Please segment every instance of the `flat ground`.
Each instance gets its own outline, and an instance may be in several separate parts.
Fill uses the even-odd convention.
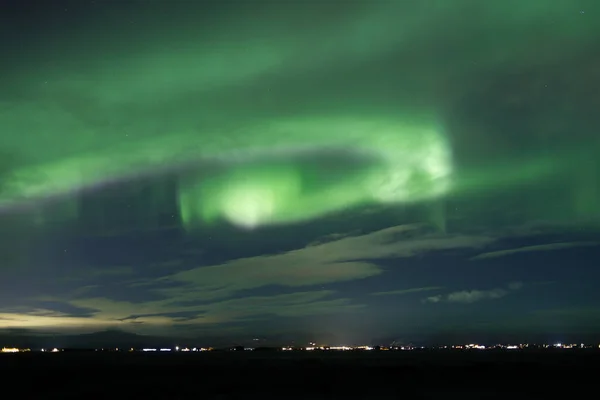
[[[502,352],[478,351],[379,352],[343,353],[255,353],[251,352],[150,354],[146,353],[30,353],[0,355],[0,368],[6,389],[14,382],[19,393],[25,396],[34,392],[47,398],[142,398],[263,399],[435,399],[445,397],[467,399],[544,398],[561,395],[577,396],[589,393],[596,397],[595,380],[593,374],[600,362],[600,350],[562,350],[558,351]]]

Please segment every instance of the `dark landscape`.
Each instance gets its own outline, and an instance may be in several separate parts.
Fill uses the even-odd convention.
[[[540,398],[552,395],[575,395],[587,393],[594,383],[592,373],[593,369],[600,359],[600,352],[591,349],[566,351],[559,350],[502,352],[484,351],[345,352],[341,353],[324,352],[308,353],[259,352],[155,353],[90,353],[80,352],[3,354],[0,358],[2,376],[36,383],[32,385],[21,385],[19,391],[24,394],[38,392],[46,398],[118,398],[134,396],[161,398],[205,398],[209,399],[274,398],[310,399],[331,398],[376,399],[382,398],[431,399],[448,396],[465,399],[512,398]]]

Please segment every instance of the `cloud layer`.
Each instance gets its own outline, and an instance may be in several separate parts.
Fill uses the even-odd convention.
[[[471,260],[481,260],[502,257],[525,253],[538,252],[550,251],[582,247],[599,246],[600,242],[591,242],[588,241],[584,242],[568,242],[552,243],[540,245],[527,246],[523,247],[483,253],[471,258]]]
[[[499,299],[508,295],[513,291],[520,290],[523,286],[523,282],[512,282],[507,285],[507,288],[496,288],[485,290],[465,290],[453,292],[443,295],[431,296],[423,300],[424,302],[433,303],[447,302],[448,303],[461,303],[468,304],[478,302],[484,300],[490,300]]]
[[[5,312],[0,317],[6,320],[5,326],[40,328],[47,326],[78,327],[119,326],[129,329],[153,329],[183,326],[203,328],[265,316],[278,317],[297,317],[358,312],[367,306],[362,302],[353,300],[342,291],[323,289],[324,285],[338,284],[378,277],[386,272],[377,262],[387,259],[405,259],[446,250],[475,250],[483,248],[498,239],[483,235],[451,235],[438,233],[422,224],[396,226],[364,234],[336,235],[314,241],[305,247],[277,254],[235,259],[221,264],[202,266],[167,274],[154,278],[130,280],[131,271],[124,267],[108,269],[98,276],[120,276],[126,287],[140,291],[140,296],[154,300],[133,301],[94,295],[103,292],[101,285],[79,286],[67,295],[39,296],[36,301],[64,308],[68,306],[73,311],[39,313],[35,312]],[[436,290],[440,287],[424,287],[372,293],[376,296],[396,295]],[[278,293],[270,295],[256,295],[254,291],[265,287],[278,288]]]

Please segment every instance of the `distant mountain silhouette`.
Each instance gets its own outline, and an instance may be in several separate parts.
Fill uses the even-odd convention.
[[[149,347],[174,347],[177,343],[177,339],[152,336],[140,335],[117,330],[109,330],[84,334],[37,334],[34,332],[21,330],[17,331],[9,330],[11,331],[0,331],[0,347],[47,348],[127,348],[132,347],[136,348]]]
[[[61,347],[78,348],[122,348],[133,347],[137,348],[141,347],[166,346],[172,347],[172,339],[168,339],[162,338],[135,334],[118,330],[107,330],[86,334],[63,336],[55,336],[54,339],[62,342]]]
[[[238,346],[249,347],[274,348],[284,346],[305,346],[312,342],[329,345],[344,344],[354,344],[347,342],[342,342],[333,334],[325,333],[292,332],[266,336],[262,335],[245,335],[241,337],[221,336],[200,336],[196,338],[166,337],[136,334],[116,329],[112,329],[90,333],[76,334],[42,333],[35,331],[20,329],[0,330],[0,346],[37,349],[44,348],[50,348],[97,349],[102,348],[109,349],[114,348],[127,349],[132,347],[137,349],[142,348],[158,348],[162,347],[173,348],[177,346],[182,347],[211,347],[224,349]]]

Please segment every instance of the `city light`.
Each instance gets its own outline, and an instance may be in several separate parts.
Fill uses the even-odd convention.
[[[3,353],[18,353],[20,350],[17,348],[9,348],[4,347],[1,351]]]
[[[485,346],[476,344],[468,344],[466,347],[466,348],[471,349],[478,349],[482,350],[486,348]]]
[[[443,345],[431,347],[408,345],[396,345],[393,342],[391,346],[353,345],[318,345],[314,342],[310,342],[309,346],[300,346],[286,345],[279,347],[265,347],[265,349],[270,349],[276,351],[294,352],[303,351],[336,352],[359,351],[420,351],[443,350],[449,351],[466,350],[485,350],[489,351],[508,350],[519,350],[526,351],[530,349],[559,349],[574,350],[598,348],[600,349],[600,345],[593,344],[575,343],[533,344],[524,343],[516,344],[497,344],[488,346],[474,343],[466,344]],[[132,347],[125,350],[121,348],[99,349],[95,349],[96,352],[108,351],[137,352],[145,352],[184,353],[214,351],[215,349],[211,347],[192,347],[194,348],[176,346],[173,348],[143,348],[139,349]],[[0,350],[0,353],[12,353],[31,352],[30,348],[20,348],[3,346]],[[262,348],[236,346],[228,349],[222,347],[221,351],[243,350],[248,351],[262,350]],[[66,350],[64,349],[54,348],[50,349],[41,348],[33,351],[58,353]]]
[[[333,346],[329,348],[332,350],[339,350],[343,351],[352,350],[352,348],[347,346]]]

